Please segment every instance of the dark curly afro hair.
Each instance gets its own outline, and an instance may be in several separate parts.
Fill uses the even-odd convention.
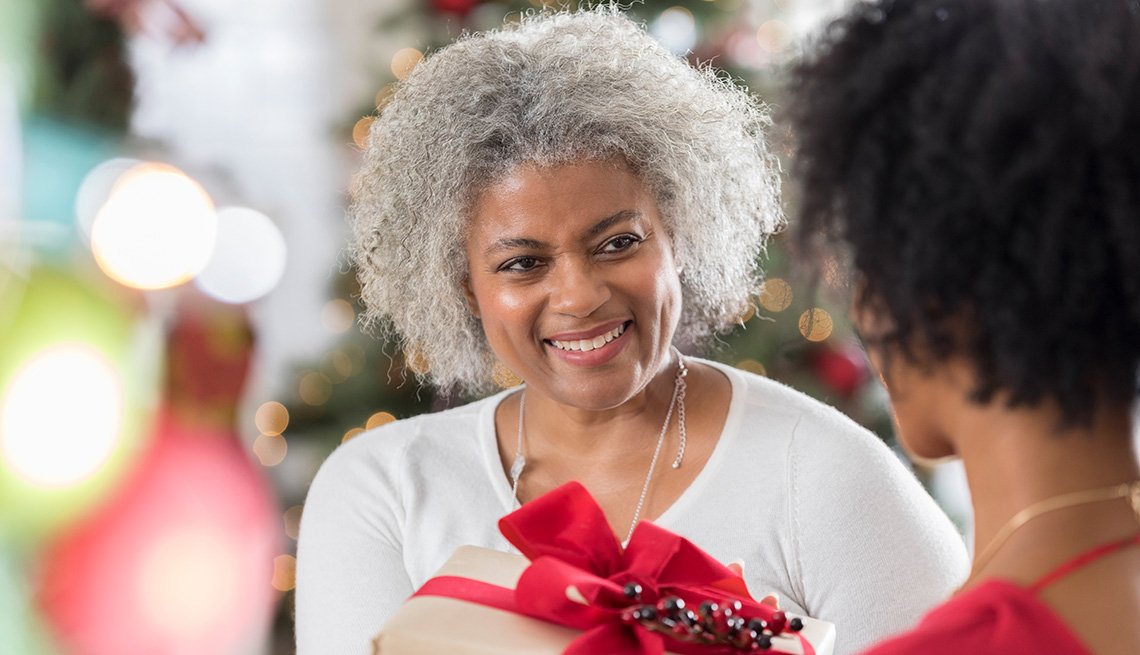
[[[1126,406],[1136,398],[1140,342],[1140,1],[1131,0],[884,0],[859,4],[825,30],[817,47],[793,69],[786,119],[795,133],[798,155],[794,165],[800,196],[797,243],[810,254],[820,245],[844,247],[859,281],[860,297],[890,318],[893,328],[876,342],[926,366],[954,356],[965,356],[977,366],[978,382],[973,398],[987,403],[1000,394],[1013,406],[1057,401],[1065,424],[1087,423],[1102,405]]]

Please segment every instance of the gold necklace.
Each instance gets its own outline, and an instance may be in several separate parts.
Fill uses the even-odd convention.
[[[1069,507],[1128,497],[1140,523],[1140,479],[1132,482],[1062,494],[1036,502],[1018,512],[1006,522],[981,553],[974,560],[973,571],[967,581],[972,580],[989,562],[1016,531],[1030,521],[1044,514]]]

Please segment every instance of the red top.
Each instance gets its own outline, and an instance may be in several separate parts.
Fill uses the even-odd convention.
[[[914,629],[872,647],[863,655],[901,655],[905,654],[942,655],[1030,654],[1047,653],[1054,655],[1092,655],[1090,651],[1054,611],[1037,596],[1042,589],[1070,573],[1098,559],[1128,546],[1140,545],[1140,535],[1097,547],[1063,564],[1027,588],[1002,579],[991,579],[951,599],[929,612]]]

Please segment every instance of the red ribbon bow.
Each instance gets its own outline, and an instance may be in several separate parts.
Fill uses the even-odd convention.
[[[499,520],[500,530],[531,562],[518,581],[511,599],[497,592],[508,590],[468,580],[436,578],[426,584],[416,595],[442,595],[462,598],[584,631],[563,653],[567,655],[593,655],[600,652],[635,655],[662,655],[667,647],[665,635],[622,617],[633,607],[675,595],[692,608],[707,600],[741,602],[741,616],[771,621],[776,610],[752,599],[741,577],[684,538],[645,521],[638,524],[623,550],[599,506],[581,484],[570,481]],[[723,655],[740,652],[728,645],[685,642],[668,639],[669,651],[689,655]],[[631,581],[642,587],[639,601],[626,596],[623,589]],[[806,654],[812,652],[806,640],[801,640]]]

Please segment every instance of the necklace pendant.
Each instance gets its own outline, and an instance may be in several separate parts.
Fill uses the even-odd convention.
[[[510,477],[513,484],[517,485],[517,483],[525,466],[525,457],[520,453],[516,453],[516,455],[510,469]]]

